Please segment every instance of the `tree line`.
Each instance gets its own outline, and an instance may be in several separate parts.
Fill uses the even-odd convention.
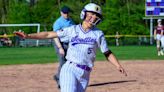
[[[45,31],[52,30],[52,26],[54,21],[60,16],[60,8],[65,5],[71,8],[72,11],[71,16],[75,22],[76,23],[77,23],[81,22],[80,17],[80,13],[83,8],[84,5],[90,2],[93,2],[99,4],[102,8],[103,18],[103,22],[98,25],[98,29],[99,28],[104,31],[105,34],[108,35],[116,34],[116,32],[119,32],[119,34],[129,34],[138,35],[149,34],[149,30],[147,26],[148,24],[142,19],[145,15],[145,1],[143,0],[1,0],[0,3],[0,13],[1,11],[0,20],[0,24],[4,24],[31,23],[40,23],[41,25],[41,31]],[[5,33],[3,32],[8,32],[12,33],[14,30],[18,30],[21,29],[28,33],[35,32],[36,32],[36,28],[28,27],[23,27],[19,28],[15,27],[14,28],[10,28],[6,27],[8,28],[0,28],[0,34]]]

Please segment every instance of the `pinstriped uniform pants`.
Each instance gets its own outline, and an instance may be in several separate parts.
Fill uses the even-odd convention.
[[[86,71],[78,67],[74,64],[71,64],[68,60],[63,66],[61,70],[60,76],[60,80],[61,92],[85,92],[88,85],[90,73],[90,71]]]

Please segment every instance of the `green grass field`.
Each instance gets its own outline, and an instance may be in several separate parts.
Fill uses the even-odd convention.
[[[49,63],[58,62],[57,57],[54,51],[55,51],[53,47],[39,47],[21,48],[2,48],[1,46],[0,51],[0,65],[4,65],[21,64],[34,64]],[[115,46],[110,47],[110,48],[120,61],[121,60],[164,60],[164,56],[157,56],[156,53],[156,47],[154,46],[121,46],[117,47]],[[98,51],[97,55],[96,60],[106,60],[103,54]]]

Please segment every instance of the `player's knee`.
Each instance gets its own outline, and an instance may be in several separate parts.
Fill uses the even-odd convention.
[[[159,48],[160,48],[160,45],[158,43],[156,47]]]

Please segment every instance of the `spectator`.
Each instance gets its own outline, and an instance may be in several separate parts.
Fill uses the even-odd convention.
[[[2,45],[5,46],[10,46],[8,47],[12,46],[12,40],[11,42],[10,37],[9,39],[6,33],[3,35],[3,38],[1,40]]]
[[[154,38],[156,41],[157,54],[158,56],[163,55],[164,55],[163,51],[162,50],[161,43],[161,39],[163,34],[164,26],[162,24],[162,20],[160,19],[157,20],[158,25],[155,27],[154,34]],[[163,46],[164,46],[164,45],[163,44]]]

